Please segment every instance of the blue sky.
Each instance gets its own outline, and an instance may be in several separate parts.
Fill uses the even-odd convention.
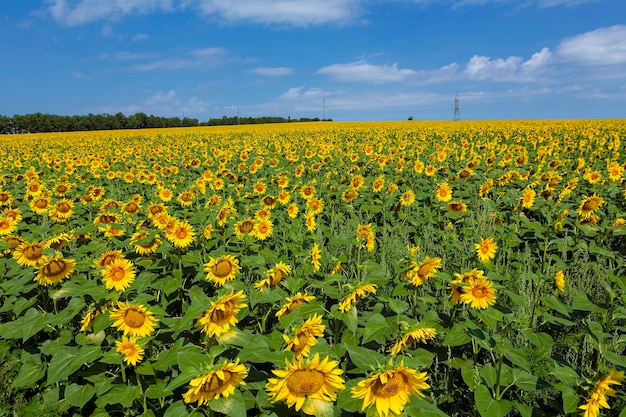
[[[461,119],[626,118],[626,0],[2,0],[0,11],[0,114],[9,115],[39,112],[65,115],[120,112],[195,117],[201,121],[222,115],[304,117],[328,117],[337,120],[360,120],[453,119],[455,94],[459,94]]]

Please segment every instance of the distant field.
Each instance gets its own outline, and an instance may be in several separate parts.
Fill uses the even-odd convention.
[[[626,367],[626,164],[624,119],[567,121],[307,123],[0,136],[0,345],[2,369],[0,415],[253,416],[388,416],[625,416],[624,371]]]

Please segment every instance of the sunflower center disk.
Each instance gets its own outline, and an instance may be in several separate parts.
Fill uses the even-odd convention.
[[[110,276],[113,281],[119,281],[123,279],[125,275],[125,273],[123,269],[122,268],[116,267],[111,272]]]
[[[70,211],[71,207],[66,203],[62,203],[58,205],[57,210],[62,213],[66,213]]]
[[[323,374],[316,370],[296,370],[287,380],[286,385],[290,391],[297,394],[308,395],[318,392],[324,385],[325,380]]]
[[[66,267],[66,263],[61,260],[51,260],[43,269],[43,274],[48,277],[53,277],[61,274],[65,271]]]
[[[181,240],[186,238],[187,237],[187,233],[186,229],[182,228],[179,228],[176,233],[176,237]]]
[[[372,390],[375,399],[376,397],[383,398],[389,398],[394,396],[403,389],[406,385],[406,381],[405,376],[397,372],[392,378],[388,380],[385,384],[381,383],[379,378],[373,385]]]
[[[483,298],[485,295],[485,291],[483,287],[476,287],[472,289],[472,293],[473,297],[478,298]]]
[[[231,272],[232,271],[232,267],[229,261],[227,260],[221,260],[212,268],[212,272],[216,277],[221,278],[228,276]]]
[[[212,312],[210,317],[212,322],[218,325],[222,325],[225,323],[229,322],[233,314],[234,310],[234,304],[231,302],[227,302],[223,305],[223,309],[216,309]]]
[[[240,230],[241,232],[246,233],[253,229],[254,224],[252,221],[246,221],[241,225]]]
[[[25,248],[23,252],[23,256],[29,260],[35,260],[39,259],[42,255],[43,248],[35,246],[29,246]]]
[[[136,310],[130,309],[125,312],[124,317],[124,321],[126,325],[132,328],[141,328],[145,322],[146,318],[142,312]]]

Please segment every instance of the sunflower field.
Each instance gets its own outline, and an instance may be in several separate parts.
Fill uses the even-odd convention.
[[[576,121],[314,123],[0,136],[0,385],[0,416],[305,416],[481,416],[626,416],[626,195],[625,120],[584,120]]]

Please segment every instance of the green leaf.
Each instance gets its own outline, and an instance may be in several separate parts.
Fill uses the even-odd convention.
[[[621,367],[626,368],[626,356],[614,353],[615,352],[606,351],[604,353],[603,351],[603,356],[611,362]]]
[[[65,399],[70,405],[81,408],[94,396],[96,390],[93,385],[89,384],[84,385],[72,384],[67,386],[64,393]]]
[[[23,341],[27,340],[34,335],[39,332],[47,325],[49,319],[48,314],[49,313],[41,312],[33,307],[27,311],[25,315],[17,320],[22,328],[22,337]]]
[[[141,398],[142,394],[142,390],[139,386],[131,385],[119,384],[110,389],[107,393],[99,397],[96,401],[97,406],[102,408],[107,405],[112,404],[120,404],[126,408],[130,408],[135,400]]]
[[[406,415],[414,417],[446,417],[448,416],[435,405],[431,403],[427,400],[423,398],[419,398],[415,396],[411,396],[410,403],[405,407],[405,411]]]
[[[450,330],[446,335],[443,342],[443,346],[458,346],[466,344],[471,341],[471,337],[467,332],[466,327],[462,324],[456,322]]]
[[[21,358],[21,362],[22,364],[19,372],[17,376],[13,381],[11,386],[14,388],[18,388],[31,387],[45,375],[45,366],[41,361],[39,355],[30,354],[26,351],[22,351]]]
[[[543,302],[549,307],[554,310],[555,310],[564,315],[569,317],[570,312],[571,314],[571,309],[561,302],[560,300],[553,296],[545,296],[547,297],[542,297]]]
[[[147,398],[152,399],[157,399],[167,397],[173,395],[173,390],[169,388],[165,382],[160,380],[154,384],[150,385],[147,389],[145,393]]]
[[[60,381],[64,380],[75,371],[71,365],[79,349],[75,347],[64,346],[59,348],[52,358],[48,366],[48,371],[47,384],[50,385]]]
[[[214,400],[210,400],[208,406],[214,411],[224,414],[229,417],[246,417],[246,410],[241,392],[235,389],[234,395],[230,395],[226,398],[222,397]]]
[[[380,314],[375,314],[370,317],[366,324],[362,341],[363,345],[364,344],[383,336],[388,333],[391,328],[387,323],[384,317]]]
[[[504,417],[511,411],[513,407],[511,402],[506,400],[497,400],[493,399],[489,390],[487,387],[481,384],[477,388],[474,393],[475,405],[482,417]]]
[[[386,364],[386,357],[378,352],[362,347],[345,344],[346,350],[348,351],[350,358],[355,366],[359,367],[363,371],[374,369],[381,365]]]
[[[199,375],[205,372],[212,364],[212,357],[205,353],[201,353],[198,347],[195,352],[191,351],[180,352],[177,356],[177,362],[181,373],[191,375]]]
[[[606,310],[606,309],[592,302],[588,297],[587,293],[578,293],[574,298],[572,304],[572,308],[575,310],[595,312],[601,312]]]

